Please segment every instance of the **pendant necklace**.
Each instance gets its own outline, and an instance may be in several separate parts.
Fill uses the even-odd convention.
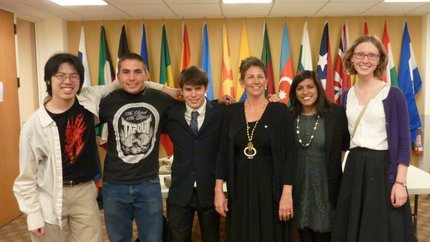
[[[310,138],[309,142],[304,144],[300,136],[299,126],[300,120],[300,115],[297,116],[296,125],[296,130],[297,136],[299,143],[303,146],[301,147],[307,148],[312,142],[314,138],[315,133],[319,122],[320,115],[317,116],[317,119],[314,125],[312,134]]]
[[[250,133],[250,127],[246,117],[247,116],[246,107],[246,100],[244,103],[245,118],[246,126],[246,131],[248,142],[247,147],[244,148],[244,152],[245,156],[249,159],[253,159],[254,157],[257,153],[257,151],[254,146],[252,142],[253,138],[254,132],[263,113],[265,109],[265,107],[261,110],[260,115],[260,119],[256,121],[256,122]]]

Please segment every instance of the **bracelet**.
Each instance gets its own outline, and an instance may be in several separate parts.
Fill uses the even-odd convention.
[[[406,182],[397,181],[396,179],[395,183],[402,185],[404,187],[408,186],[406,184]]]

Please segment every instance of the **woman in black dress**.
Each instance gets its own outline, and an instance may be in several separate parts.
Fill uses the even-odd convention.
[[[293,117],[296,130],[297,168],[293,197],[295,208],[294,224],[299,230],[301,242],[325,241],[329,242],[334,210],[336,206],[337,198],[342,174],[341,165],[342,152],[347,150],[349,146],[349,135],[345,110],[341,107],[329,102],[326,97],[322,84],[316,73],[312,71],[305,70],[295,76],[290,89],[290,110]]]
[[[269,103],[265,96],[265,88],[267,84],[267,74],[264,64],[257,57],[249,57],[241,61],[240,70],[241,77],[240,81],[246,92],[247,96],[246,101],[228,106],[225,116],[220,152],[217,165],[215,196],[215,208],[220,215],[227,216],[227,239],[232,242],[267,242],[290,241],[289,221],[293,216],[292,187],[293,182],[295,157],[293,125],[292,120],[285,105],[281,103]],[[224,195],[222,187],[225,180],[227,182],[228,200]]]

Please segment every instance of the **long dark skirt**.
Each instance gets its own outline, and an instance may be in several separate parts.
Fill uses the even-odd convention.
[[[350,151],[345,168],[337,204],[336,217],[332,233],[332,242],[345,241],[352,242],[356,241],[371,242],[413,242],[417,241],[413,229],[411,212],[409,200],[401,208],[394,208],[391,204],[390,197],[393,184],[389,182],[388,168],[389,166],[389,158],[388,151],[380,151],[363,148],[355,148]]]

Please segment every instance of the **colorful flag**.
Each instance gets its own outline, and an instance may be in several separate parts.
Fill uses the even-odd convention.
[[[118,56],[117,60],[118,60],[123,56],[128,53],[129,53],[128,42],[126,34],[125,24],[123,24],[121,30],[119,45],[118,50]],[[117,62],[118,64],[118,61]],[[118,70],[117,71],[118,73]]]
[[[146,34],[145,27],[145,26],[142,22],[142,28],[141,45],[141,56],[144,60],[146,64],[148,71],[150,70],[148,54],[147,47]]]
[[[208,37],[207,23],[206,22],[203,24],[202,37],[202,50],[201,63],[201,67],[205,72],[207,76],[209,81],[208,84],[208,89],[206,95],[209,100],[213,100],[214,98],[213,84],[212,75],[211,65],[210,52],[209,38]]]
[[[292,59],[290,51],[289,35],[288,30],[286,23],[284,23],[283,27],[283,31],[281,47],[280,66],[280,70],[279,93],[279,97],[283,103],[288,103],[289,99],[290,85],[291,87],[293,76],[293,70]]]
[[[334,88],[333,67],[332,65],[331,54],[329,36],[329,28],[327,20],[324,25],[324,28],[321,40],[317,69],[317,73],[320,78],[322,83],[325,90],[326,96],[331,102],[334,102]]]
[[[115,78],[115,74],[107,42],[106,37],[105,29],[103,25],[101,25],[100,38],[99,62],[98,79],[98,85],[106,85],[111,83]],[[102,126],[96,126],[96,133],[100,138],[100,146],[107,143],[108,132],[107,123]]]
[[[249,51],[249,47],[248,36],[245,21],[243,21],[241,35],[239,51],[239,67],[242,60],[250,56]],[[236,95],[235,93],[236,100],[241,101],[245,101],[246,99],[246,93],[244,89],[240,83],[240,77],[239,75],[236,79]]]
[[[189,42],[187,27],[185,22],[183,22],[182,31],[182,39],[183,41],[182,46],[181,65],[181,70],[190,66],[191,58],[191,54]]]
[[[168,43],[167,35],[166,31],[165,24],[163,24],[162,29],[161,55],[160,62],[160,80],[159,80],[161,84],[164,84],[170,87],[174,87],[174,82],[172,73],[172,69],[169,50]],[[171,141],[168,136],[169,135],[163,134],[162,134],[160,138],[160,142],[161,144],[164,148],[167,155],[169,156],[173,154],[173,145]]]
[[[274,78],[272,60],[270,46],[269,35],[268,37],[267,23],[265,23],[264,25],[263,36],[264,34],[263,41],[263,45],[261,59],[265,66],[267,71],[267,77],[268,84],[267,82],[266,96],[269,95],[274,94],[275,92]]]
[[[79,59],[82,63],[84,67],[84,81],[83,86],[91,86],[90,73],[89,69],[87,56],[86,52],[85,37],[84,27],[82,24],[81,28],[80,39],[79,45],[78,56]]]
[[[348,34],[348,30],[346,20],[342,28],[339,43],[339,47],[336,58],[334,78],[334,100],[336,104],[340,104],[340,95],[341,97],[343,91],[347,89],[351,86],[351,82],[349,74],[345,71],[344,72],[343,62],[343,58],[344,54],[348,48],[348,41],[349,43]]]
[[[230,52],[228,36],[227,28],[225,23],[223,23],[223,42],[222,69],[222,81],[220,91],[220,96],[229,95],[233,97],[235,97],[235,93],[233,83],[233,77],[231,63],[230,56]]]
[[[396,70],[392,53],[392,51],[388,34],[387,25],[385,21],[384,28],[384,29],[382,41],[384,46],[387,53],[388,60],[388,64],[386,68],[385,75],[383,75],[381,79],[391,85],[398,86],[398,82],[396,74]]]
[[[300,50],[298,68],[298,72],[305,70],[313,70],[312,63],[312,58],[310,46],[308,30],[307,25],[307,21],[305,21],[304,26],[304,28],[302,37]]]
[[[421,88],[421,79],[416,62],[412,46],[409,35],[407,22],[405,22],[402,40],[402,44],[400,60],[399,71],[399,87],[403,92],[407,101],[409,118],[410,137],[413,142],[416,138],[417,130],[421,127],[421,123],[416,103],[415,95],[418,93]]]

